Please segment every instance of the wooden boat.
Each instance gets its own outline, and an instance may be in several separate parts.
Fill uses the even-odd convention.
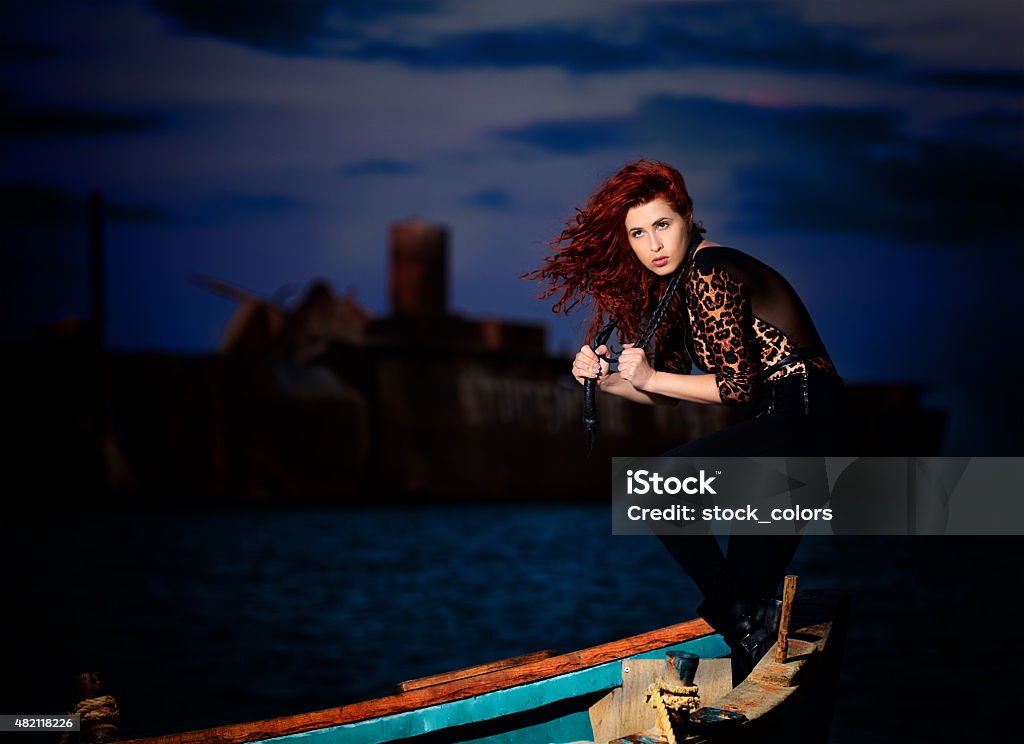
[[[824,741],[828,734],[849,598],[837,591],[807,591],[796,594],[785,662],[776,662],[774,647],[742,684],[731,689],[728,646],[703,620],[697,619],[565,655],[548,651],[401,683],[390,696],[315,712],[139,740],[137,744],[229,744],[270,740],[286,743],[365,744],[380,742],[475,742],[523,744],[531,742],[629,742],[649,744],[667,740],[656,727],[655,711],[645,701],[644,690],[666,670],[666,652],[687,651],[700,657],[696,675],[703,709],[706,725],[692,728],[685,741]]]

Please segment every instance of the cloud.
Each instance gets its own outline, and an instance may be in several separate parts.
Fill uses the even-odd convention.
[[[25,182],[0,183],[0,220],[8,228],[29,228],[61,226],[84,223],[91,219],[92,205],[90,196],[69,192],[49,186]],[[175,220],[160,208],[150,205],[128,204],[116,201],[104,201],[102,215],[105,220],[118,223],[166,223]]]
[[[371,175],[398,176],[410,175],[416,172],[416,166],[411,162],[380,158],[382,159],[370,159],[354,162],[341,167],[338,173],[345,178]]]
[[[250,0],[242,6],[229,0],[152,0],[152,7],[173,20],[181,30],[188,33],[213,36],[255,47],[286,53],[302,52],[321,33],[324,16],[331,3],[327,0],[302,0],[298,2],[287,0]]]
[[[504,209],[513,205],[513,199],[507,190],[496,188],[478,190],[465,199],[467,205],[480,208],[493,210]]]
[[[631,133],[631,118],[606,117],[557,121],[537,122],[519,127],[505,128],[492,132],[492,136],[499,139],[528,145],[545,151],[570,154],[579,154],[621,147],[630,144],[634,139]]]
[[[978,130],[976,118],[925,140],[903,132],[901,116],[890,110],[833,110],[797,109],[761,113],[747,122],[757,122],[759,131],[747,133],[751,141],[763,143],[765,156],[737,170],[734,177],[743,210],[754,215],[753,221],[764,226],[883,236],[902,241],[935,245],[965,245],[978,240],[992,241],[1006,247],[1024,239],[1024,229],[1016,218],[1017,186],[1024,161],[1019,151],[999,146]]]
[[[950,70],[930,74],[923,77],[927,81],[943,85],[1017,93],[1024,92],[1024,73],[1008,70]]]
[[[466,69],[484,66],[499,68],[517,68],[555,66],[575,72],[589,72],[647,66],[646,55],[636,55],[634,48],[597,39],[584,30],[566,30],[555,28],[529,28],[512,30],[492,30],[448,35],[419,43],[399,42],[391,39],[367,40],[345,55],[360,60],[397,62],[421,68]]]
[[[574,13],[530,23],[528,14],[519,26],[506,27],[498,18],[478,17],[474,26],[458,31],[443,31],[445,16],[461,12],[457,6],[446,8],[443,3],[400,0],[345,2],[326,0],[254,0],[241,12],[231,0],[152,0],[152,6],[187,33],[208,35],[272,52],[391,62],[424,69],[520,68],[553,67],[580,74],[604,71],[677,68],[716,64],[804,71],[828,70],[861,73],[891,68],[894,59],[867,47],[864,33],[803,22],[793,11],[750,0],[725,4],[708,2],[673,5],[625,5],[605,7],[583,15]]]
[[[662,55],[678,54],[684,49],[710,63],[743,65],[798,71],[824,70],[857,73],[884,70],[894,66],[895,60],[888,55],[873,51],[867,46],[865,34],[845,28],[811,24],[799,19],[792,9],[753,1],[730,3],[700,3],[651,8],[644,16],[645,29],[641,44],[664,50]]]
[[[246,211],[264,211],[287,212],[298,210],[309,206],[308,202],[285,194],[269,193],[257,194],[235,193],[219,198],[217,203],[231,208]]]
[[[202,222],[218,222],[232,216],[242,215],[247,216],[277,216],[299,212],[312,208],[312,203],[290,195],[279,193],[254,193],[228,192],[204,201],[197,206],[194,216]]]
[[[1011,141],[1015,138],[1019,141],[1024,131],[1024,114],[994,109],[972,116],[967,117],[961,121],[961,129],[975,138],[985,138],[992,141],[1002,137]]]
[[[3,38],[0,41],[0,61],[16,63],[33,60],[57,58],[63,56],[63,52],[56,46],[23,39]]]
[[[25,139],[84,137],[156,131],[161,127],[161,121],[151,117],[71,107],[47,106],[29,106],[17,102],[13,94],[0,94],[0,136]]]
[[[738,216],[735,223],[753,229],[768,227],[883,236],[901,241],[949,245],[963,244],[967,236],[1007,244],[1024,239],[1024,231],[1016,217],[1017,185],[1024,162],[1019,150],[1000,146],[988,135],[995,123],[1007,134],[1021,131],[1021,119],[991,114],[968,119],[927,140],[903,132],[903,114],[890,109],[841,109],[817,107],[774,108],[695,97],[657,96],[644,100],[631,116],[538,122],[493,134],[551,153],[577,155],[599,150],[618,151],[623,149],[679,153],[683,162],[731,172],[730,187],[723,195]]]
[[[577,73],[638,69],[660,69],[719,64],[806,71],[819,70],[866,72],[889,68],[894,64],[889,56],[873,52],[860,43],[859,35],[847,30],[845,39],[839,32],[805,24],[791,14],[787,14],[758,2],[692,4],[652,7],[629,7],[582,19],[511,28],[468,31],[418,39],[372,38],[342,47],[346,56],[367,60],[386,60],[424,68],[468,68],[486,66],[499,68],[554,67]]]
[[[286,54],[318,54],[319,43],[328,33],[333,24],[343,29],[336,35],[343,37],[350,35],[349,27],[388,15],[421,13],[433,10],[435,3],[425,0],[345,0],[249,0],[243,4],[230,0],[152,0],[151,4],[156,10],[174,21],[179,29],[187,33],[212,36],[256,48]]]
[[[801,227],[826,231],[883,235],[905,241],[976,247],[979,240],[993,242],[999,247],[1016,247],[1024,237],[1024,228],[1015,216],[1018,205],[1017,186],[1024,161],[998,148],[971,142],[951,140],[919,143],[861,158],[835,156],[829,161],[794,163],[789,167],[760,166],[749,169],[739,177],[746,185],[747,205],[755,209],[762,223],[776,227]]]

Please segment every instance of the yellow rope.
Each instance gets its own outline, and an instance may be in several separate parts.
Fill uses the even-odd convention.
[[[676,722],[701,706],[698,687],[685,685],[662,678],[651,684],[646,693],[646,702],[657,711],[657,725],[670,744],[680,744],[685,738],[685,732],[679,729],[677,737]]]
[[[100,742],[115,741],[117,727],[113,720],[119,717],[120,713],[115,698],[109,694],[97,697],[85,699],[79,702],[70,714],[80,716],[81,728],[80,741]],[[60,744],[68,744],[74,732],[65,732],[60,739]],[[90,735],[86,740],[82,735],[87,729]],[[89,723],[88,730],[85,724]]]

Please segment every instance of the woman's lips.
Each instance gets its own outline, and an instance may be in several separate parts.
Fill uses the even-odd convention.
[[[663,266],[669,262],[669,257],[664,256],[662,257],[655,258],[652,262],[653,265],[659,267]]]

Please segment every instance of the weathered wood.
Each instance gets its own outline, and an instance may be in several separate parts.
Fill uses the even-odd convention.
[[[395,693],[402,693],[435,685],[469,678],[502,670],[556,656],[558,652],[553,649],[544,650],[493,662],[464,668],[459,670],[418,678],[400,683],[395,687]]]
[[[93,672],[79,674],[77,680],[77,685],[80,697],[82,699],[97,697],[102,694],[102,686],[98,674]]]
[[[632,732],[649,730],[656,727],[657,711],[646,702],[645,693],[649,686],[666,674],[666,661],[657,659],[630,659],[623,662],[622,686],[610,692],[589,709],[594,734],[593,741],[599,744],[625,737]],[[716,701],[731,690],[731,661],[727,658],[700,658],[694,683],[698,687],[702,706],[714,705]]]
[[[776,663],[770,653],[757,664],[751,674],[735,688],[714,700],[704,700],[702,691],[702,704],[741,714],[747,719],[741,725],[745,733],[737,734],[737,740],[752,741],[766,735],[773,741],[825,741],[838,667],[838,656],[842,647],[849,601],[847,596],[835,591],[812,591],[801,593],[800,599],[792,609],[793,637],[788,641],[792,652],[785,663]],[[656,727],[614,740],[613,744],[658,744],[667,740]],[[699,733],[687,738],[687,744],[703,744],[706,740]],[[778,726],[799,726],[793,730]]]
[[[826,686],[828,681],[824,676],[838,674],[838,668],[823,663],[826,654],[834,655],[841,646],[845,629],[846,599],[837,592],[804,592],[792,615],[795,627],[791,641],[794,653],[782,664],[773,661],[770,655],[762,659],[748,677],[735,688],[716,702],[716,707],[741,713],[749,720],[743,726],[758,727],[766,716],[778,714],[780,705],[804,685]]]
[[[727,658],[702,658],[699,663],[696,676],[693,683],[698,686],[702,707],[715,706],[718,700],[732,690],[732,679],[731,660]]]
[[[778,638],[775,656],[775,661],[780,664],[786,662],[788,647],[788,634],[791,621],[792,609],[797,587],[797,575],[787,575],[785,579]]]
[[[655,710],[646,704],[644,693],[650,685],[663,675],[665,668],[665,660],[653,659],[631,659],[622,662],[622,685],[610,692],[591,707],[589,712],[594,736],[594,742],[603,743],[629,732],[649,728],[655,724],[656,716]]]
[[[712,634],[714,630],[700,618],[579,651],[552,657],[510,668],[409,691],[359,703],[308,713],[150,738],[130,740],[135,744],[146,742],[153,744],[237,744],[343,725],[465,699],[495,691],[555,677]]]
[[[81,715],[79,741],[85,744],[101,744],[117,741],[117,725],[115,720],[118,716],[116,701],[110,696],[104,694],[99,676],[93,672],[78,674],[77,683],[80,699],[74,710],[75,715]]]

